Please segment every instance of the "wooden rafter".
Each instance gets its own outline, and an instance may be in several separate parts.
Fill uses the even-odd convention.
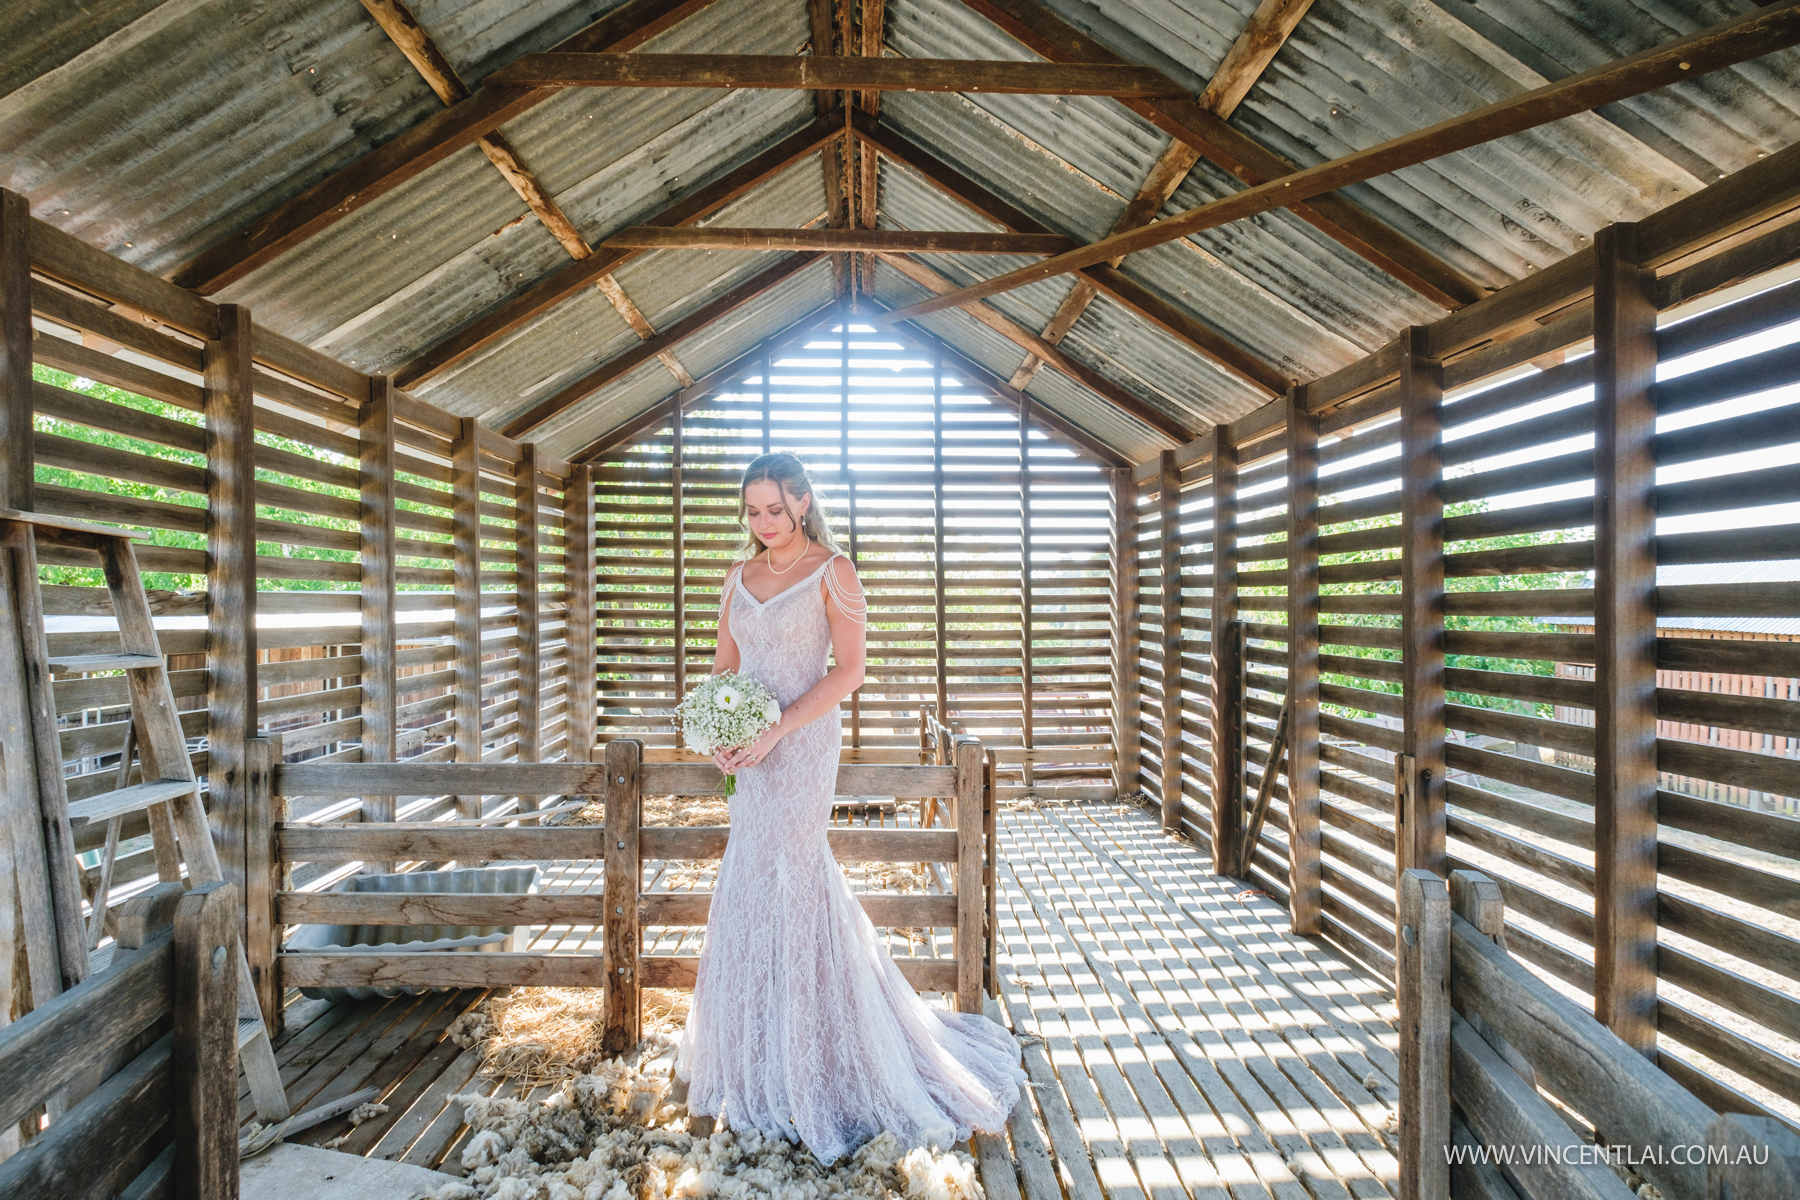
[[[1307,202],[1287,204],[1294,214],[1434,303],[1453,309],[1483,297],[1486,289],[1417,244],[1337,196],[1321,195]],[[1291,174],[1295,166],[1229,125],[1221,114],[1189,99],[1169,100],[1120,100],[1123,104],[1251,186]],[[1033,0],[963,0],[1021,42],[1052,61],[1127,61]],[[1244,72],[1253,65],[1258,54],[1249,47],[1239,57]],[[1266,51],[1266,40],[1252,34],[1252,41]]]
[[[403,0],[361,0],[381,28],[446,105],[455,105],[470,97],[469,89],[430,35]],[[584,260],[592,255],[593,249],[505,136],[496,131],[478,140],[479,148],[574,260]],[[639,336],[647,341],[656,331],[614,278],[603,275],[597,287]],[[691,377],[671,352],[658,355],[676,379],[691,382]]]
[[[821,256],[813,252],[793,255],[714,300],[645,341],[610,360],[565,387],[502,427],[503,435],[522,440],[559,413],[700,330],[757,298],[817,260]]]
[[[1123,275],[1115,268],[1103,263],[1080,271],[1081,278],[1138,314],[1150,320],[1191,349],[1212,361],[1271,398],[1292,383],[1284,374],[1188,314]],[[889,130],[858,118],[856,134],[894,160],[909,167],[942,192],[1012,232],[1048,233],[1040,224],[964,174]]]
[[[1199,105],[1222,119],[1227,118],[1252,88],[1310,8],[1313,0],[1262,0],[1198,98]]]
[[[1338,189],[1758,57],[1800,42],[1800,0],[1780,0],[1775,4],[1652,49],[1460,115],[1421,130],[1245,190],[1138,230],[1108,237],[1083,248],[884,316],[885,321],[906,319],[966,303],[1152,247]]]
[[[1221,63],[1198,102],[1222,120],[1230,116],[1312,4],[1312,0],[1263,0]],[[1154,220],[1202,155],[1198,149],[1180,138],[1174,137],[1109,232],[1116,234],[1138,228]],[[1041,334],[1051,344],[1059,344],[1098,294],[1094,285],[1079,279]],[[1043,360],[1029,355],[1011,379],[1013,386],[1025,388]],[[1109,265],[1119,267],[1117,258]]]
[[[873,90],[1109,96],[1124,98],[1180,98],[1187,93],[1157,70],[1121,63],[1046,63],[1011,60],[979,60],[836,56],[572,53],[552,52],[523,57],[490,75],[487,85],[534,88],[599,87]]]
[[[606,248],[671,249],[796,250],[971,254],[1055,254],[1072,247],[1071,240],[1060,235],[941,231],[793,228],[727,228],[715,226],[673,228],[636,225],[617,232],[600,244]]]
[[[394,373],[397,383],[406,389],[433,378],[610,273],[643,251],[628,249],[604,249],[583,260],[571,262],[546,275],[493,310],[425,350]],[[829,145],[841,131],[828,121],[798,131],[655,216],[648,224],[673,227],[691,224],[707,216],[800,159]]]
[[[971,317],[1080,383],[1141,423],[1180,444],[1196,436],[1195,430],[1150,405],[1091,368],[1071,358],[1027,328],[987,304],[967,305],[965,311]],[[882,260],[908,278],[934,292],[941,293],[955,290],[955,284],[926,264],[910,257],[888,254]]]
[[[178,267],[170,276],[173,282],[205,295],[217,292],[341,220],[556,94],[553,89],[526,89],[484,86],[466,99],[429,118],[254,221]],[[629,0],[559,45],[558,50],[629,52],[716,0]]]

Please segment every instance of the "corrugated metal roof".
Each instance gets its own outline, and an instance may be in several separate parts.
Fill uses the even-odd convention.
[[[338,0],[110,0],[95,6],[0,6],[0,182],[27,195],[35,214],[130,261],[164,272],[441,109],[441,104],[359,5]],[[1800,53],[1788,51],[1348,189],[1343,195],[1487,286],[1500,287],[1579,248],[1602,223],[1639,217],[1800,137]],[[1233,125],[1303,167],[1749,11],[1748,0],[1625,0],[1598,6],[1547,0],[1318,0],[1231,119]],[[435,166],[226,290],[263,323],[369,370],[391,370],[569,261],[475,147]],[[1124,273],[1286,374],[1307,379],[1350,361],[1442,311],[1291,214],[1272,213],[1126,258]],[[813,119],[810,92],[571,89],[509,123],[503,132],[590,242],[653,214]],[[881,120],[1055,230],[1086,241],[1106,234],[1169,142],[1161,131],[1107,98],[889,93]],[[638,343],[636,334],[590,287],[420,389],[448,410],[502,420]],[[1105,296],[1066,335],[1064,351],[1145,401],[1200,427],[1261,404],[1261,394]],[[1254,0],[1039,0],[1116,52],[1200,91],[1256,7]],[[546,49],[617,5],[617,0],[412,0],[417,17],[470,85],[521,54]],[[778,259],[777,254],[668,252],[641,255],[616,276],[654,326],[665,327]],[[803,0],[719,0],[648,43],[645,50],[793,54],[809,40]],[[958,0],[887,0],[887,51],[926,57],[1030,59],[1035,56]],[[830,301],[831,271],[822,262],[675,349],[698,376]],[[538,436],[564,454],[666,396],[675,386],[665,367],[651,361],[558,417]],[[1048,368],[1032,381],[1032,395],[1136,460],[1168,443],[1085,387]],[[715,220],[732,225],[804,226],[825,210],[821,163],[814,155],[744,196]],[[994,228],[910,172],[883,162],[878,201],[883,228]],[[928,317],[923,326],[1005,378],[1024,358],[1021,348],[959,312]],[[1071,287],[1061,278],[992,298],[995,309],[1040,330]],[[1170,200],[1169,211],[1192,207],[1240,186],[1204,161]],[[996,256],[939,256],[930,265],[958,281],[993,274],[1025,260]],[[896,305],[923,295],[915,284],[881,267],[875,298]]]

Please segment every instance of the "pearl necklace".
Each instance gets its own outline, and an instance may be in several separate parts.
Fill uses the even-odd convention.
[[[771,573],[779,575],[790,572],[805,556],[811,547],[810,538],[806,538],[806,547],[788,568],[778,570],[774,565],[773,547],[765,547],[767,554],[767,566]]]

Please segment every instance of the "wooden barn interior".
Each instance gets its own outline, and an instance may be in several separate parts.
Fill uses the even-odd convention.
[[[967,1142],[987,1200],[1707,1199],[1800,1196],[1800,65],[1798,0],[129,0],[0,5],[0,1113],[0,1197],[574,1197],[547,1176],[500,1180],[458,1096],[551,1100],[574,1069],[509,1072],[474,1018],[553,993],[606,1053],[667,1076],[730,823],[718,770],[680,745],[670,709],[711,667],[721,579],[739,549],[738,476],[756,454],[789,449],[807,461],[870,599],[868,682],[848,701],[831,845],[908,980],[940,1006],[989,1014],[1017,1036],[1030,1085],[1007,1126]],[[670,1200],[639,1176],[605,1195]]]

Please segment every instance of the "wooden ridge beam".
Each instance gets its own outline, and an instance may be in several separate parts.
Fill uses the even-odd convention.
[[[485,86],[473,95],[411,128],[182,264],[169,277],[174,283],[204,295],[215,293],[336,223],[554,95],[556,90]],[[715,0],[630,0],[557,46],[562,51],[629,51],[710,5]]]
[[[1120,62],[1048,63],[1012,60],[974,60],[824,55],[640,54],[552,52],[525,56],[491,74],[487,85],[530,88],[607,87],[782,89],[1090,95],[1130,98],[1181,98],[1186,91],[1157,70]]]
[[[1077,250],[884,315],[883,322],[903,320],[958,306],[1266,212],[1573,115],[1759,57],[1800,42],[1800,0],[1781,1],[1690,35],[1307,169],[1255,186],[1129,233],[1111,236]]]
[[[815,252],[803,252],[791,256],[755,276],[647,340],[617,356],[535,405],[532,409],[501,428],[505,436],[522,439],[562,411],[697,332],[748,303],[810,265],[821,256]]]
[[[1188,314],[1128,278],[1108,264],[1102,263],[1080,270],[1081,279],[1158,326],[1196,352],[1272,398],[1292,383],[1286,376]],[[916,171],[939,190],[1010,231],[1022,233],[1050,233],[1035,220],[930,153],[870,121],[858,117],[853,132],[882,153]]]
[[[1068,376],[1143,424],[1180,444],[1190,440],[1196,433],[1177,419],[1162,412],[1091,368],[1069,357],[1056,346],[991,306],[979,302],[965,307],[968,315]],[[954,282],[922,262],[902,255],[882,255],[882,261],[906,277],[934,292],[954,291]]]
[[[1252,68],[1259,74],[1280,48],[1273,35],[1286,24],[1288,33],[1304,11],[1304,6],[1265,0],[1242,32],[1199,100],[1123,100],[1122,104],[1251,186],[1294,173],[1295,167],[1226,121],[1250,85]],[[1486,295],[1485,287],[1339,196],[1321,196],[1305,203],[1288,205],[1294,214],[1432,301],[1452,310]],[[1029,48],[1054,61],[1127,61],[1032,0],[963,0]]]
[[[451,368],[619,267],[643,251],[615,248],[563,265],[485,315],[426,349],[394,373],[397,385],[410,388]],[[668,207],[646,224],[672,227],[692,225],[802,158],[821,149],[841,135],[841,128],[830,121],[818,121],[791,135],[690,195]]]
[[[793,250],[971,254],[1055,254],[1072,247],[1073,242],[1062,235],[949,231],[807,228],[724,228],[713,226],[685,228],[634,226],[615,233],[601,243],[602,248],[683,249]]]

